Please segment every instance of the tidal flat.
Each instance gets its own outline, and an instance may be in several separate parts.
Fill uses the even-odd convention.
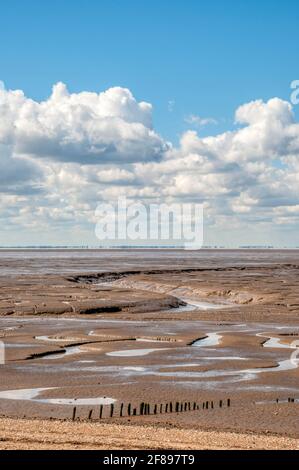
[[[297,354],[299,344],[299,250],[202,250],[194,252],[175,250],[1,250],[0,256],[0,337],[5,355],[4,364],[0,365],[0,414],[4,420],[71,420],[73,426],[87,420],[91,425],[148,426],[164,429],[171,427],[184,430],[269,435],[291,438],[295,448],[299,433],[298,417],[299,377]]]

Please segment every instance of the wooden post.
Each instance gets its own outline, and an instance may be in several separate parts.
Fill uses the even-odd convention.
[[[160,414],[162,414],[163,410],[163,404],[160,404]]]
[[[128,416],[132,415],[131,414],[131,405],[129,402],[128,407]]]
[[[100,415],[99,416],[101,420],[103,413],[103,405],[101,405],[100,408]]]
[[[120,410],[120,417],[124,416],[123,415],[123,409],[124,405],[125,404],[121,403]]]
[[[114,404],[111,404],[110,409],[110,418],[114,417],[113,416],[114,408]]]
[[[137,410],[135,407],[133,410],[133,416],[136,416],[137,414]]]
[[[214,409],[214,403],[215,402],[211,401],[211,408]]]
[[[92,417],[93,410],[92,408],[89,412],[88,419],[89,421]]]
[[[173,405],[171,401],[169,405],[170,411],[171,414],[173,410]]]
[[[193,410],[196,410],[196,402],[194,402],[193,405]]]
[[[220,400],[219,403],[219,407],[222,408],[222,400]]]
[[[206,401],[206,409],[209,409],[209,401]]]
[[[157,414],[157,404],[155,404],[154,407],[154,412],[153,410],[154,414]]]
[[[140,405],[140,415],[143,415],[144,413],[144,405],[143,401]]]
[[[74,421],[76,417],[76,407],[74,407],[73,410],[72,420]]]
[[[165,408],[165,413],[168,413],[168,403],[166,403]]]
[[[176,412],[179,412],[179,402],[176,402],[175,409]]]
[[[230,407],[231,402],[230,398],[228,399],[227,400],[227,406]]]

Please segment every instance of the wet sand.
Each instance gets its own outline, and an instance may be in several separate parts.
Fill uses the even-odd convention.
[[[298,350],[295,341],[299,341],[299,251],[243,251],[161,252],[157,251],[115,252],[67,252],[26,252],[24,257],[21,252],[0,252],[0,339],[5,345],[6,363],[0,367],[0,414],[3,418],[50,419],[71,420],[76,405],[76,419],[94,421],[95,430],[99,419],[99,405],[105,403],[101,424],[121,427],[125,425],[185,428],[182,432],[211,431],[221,433],[237,431],[244,441],[244,446],[250,445],[251,433],[277,435],[283,449],[285,437],[299,438],[298,412],[299,398],[299,369],[290,356]],[[189,403],[192,409],[182,412],[169,411],[170,402]],[[151,404],[150,416],[138,416],[142,402]],[[127,405],[137,409],[136,416],[128,416]],[[60,423],[64,426],[90,426],[82,423]],[[228,448],[243,445],[232,440]],[[114,404],[113,418],[110,417],[110,403]],[[296,440],[287,445],[296,447]],[[209,401],[208,409],[202,406]],[[224,406],[229,398],[230,406]]]

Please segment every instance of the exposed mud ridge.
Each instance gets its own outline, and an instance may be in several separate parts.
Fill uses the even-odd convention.
[[[187,346],[192,346],[199,341],[203,340],[208,338],[208,335],[203,335],[194,339],[189,342],[187,342]]]
[[[58,354],[62,354],[66,353],[69,348],[73,348],[83,346],[88,346],[96,344],[117,342],[130,341],[136,341],[137,337],[129,337],[127,338],[119,338],[103,340],[79,342],[69,344],[58,349],[37,353],[33,353],[27,356],[25,360],[37,359]]]
[[[202,289],[195,286],[192,287],[183,283],[167,284],[164,282],[158,282],[153,278],[145,278],[140,279],[137,277],[124,276],[116,280],[102,281],[111,285],[112,287],[128,289],[172,296],[175,299],[183,305],[186,305],[186,302],[192,304],[192,301],[201,300],[208,298],[212,308],[214,300],[215,303],[221,297],[223,302],[228,302],[222,305],[223,308],[235,304],[248,304],[257,300],[258,300],[255,296],[248,292],[237,292],[239,291],[213,289],[207,290]],[[221,308],[220,304],[217,308]]]
[[[201,268],[198,267],[194,268],[168,269],[142,270],[130,270],[115,272],[107,272],[91,273],[81,274],[65,277],[68,281],[80,283],[96,283],[100,280],[104,282],[109,282],[121,279],[122,278],[134,275],[152,275],[175,274],[205,272],[223,272],[246,271],[256,271],[256,266],[229,266],[227,267],[215,267],[211,268],[207,267]],[[285,264],[267,266],[269,265],[260,265],[259,269],[272,271],[278,269],[299,269],[299,265],[287,263]]]
[[[194,268],[187,269],[179,269],[171,270],[173,269],[165,270],[136,270],[115,272],[111,272],[91,273],[88,274],[71,276],[66,278],[67,280],[72,282],[89,284],[101,282],[111,282],[134,275],[138,275],[142,274],[144,275],[167,274],[176,274],[192,272],[201,271],[206,271],[206,269]]]
[[[276,287],[272,290],[273,276],[278,279],[282,278],[288,272],[292,273],[292,277],[296,278],[299,265],[290,263],[284,263],[277,265],[241,266],[181,268],[169,269],[151,269],[147,270],[135,269],[118,272],[114,271],[95,273],[89,273],[71,276],[66,280],[82,285],[94,285],[109,284],[114,288],[122,288],[132,290],[172,296],[179,301],[186,301],[192,303],[191,299],[198,300],[203,300],[207,299],[211,302],[218,303],[220,299],[231,306],[238,305],[274,304],[278,307],[286,308],[290,311],[296,311],[296,301],[291,304],[280,292]],[[252,282],[256,275],[263,276],[263,283],[266,287],[265,291],[262,284],[258,285]],[[266,283],[270,277],[272,282]],[[283,280],[277,282],[285,284]]]
[[[107,307],[98,307],[86,309],[84,312],[85,314],[89,314],[106,313],[110,313],[121,312],[123,309],[121,307],[115,306],[109,307],[105,306]]]
[[[208,291],[201,288],[180,283],[176,283],[168,284],[164,282],[158,282],[150,278],[148,279],[124,278],[116,281],[112,281],[110,285],[120,288],[133,289],[141,291],[147,291],[154,293],[172,296],[180,301],[186,301],[192,303],[192,301],[207,299],[208,297],[212,308],[213,301],[219,301],[219,296],[223,301],[230,302],[222,305],[223,308],[229,306],[229,304],[248,304],[257,300],[255,296],[248,292],[241,292],[229,290],[209,289]],[[221,304],[217,306],[221,309]]]
[[[63,277],[51,276],[44,276],[32,277],[30,286],[23,284],[23,276],[12,279],[4,280],[0,286],[0,316],[8,316],[12,315],[19,316],[46,316],[50,315],[65,316],[93,316],[101,314],[112,314],[152,312],[179,307],[186,304],[170,295],[135,292],[129,294],[127,290],[121,289],[102,288],[98,287],[93,283],[76,282],[68,280]]]
[[[62,354],[66,352],[66,348],[60,348],[58,349],[52,350],[39,353],[33,353],[29,355],[24,359],[26,360],[37,359],[53,355],[58,354]]]

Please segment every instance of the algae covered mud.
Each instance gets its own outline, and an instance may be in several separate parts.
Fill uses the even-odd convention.
[[[276,433],[299,437],[298,415],[299,377],[297,354],[299,339],[299,253],[295,251],[204,251],[195,252],[150,250],[120,251],[80,250],[34,251],[1,251],[0,256],[1,269],[0,288],[0,336],[5,352],[5,363],[1,366],[0,413],[6,417],[49,418],[73,419],[76,406],[76,418],[100,420],[99,407],[108,407],[100,419],[122,423],[129,420],[135,423],[197,427],[209,429]],[[180,413],[170,407],[170,403],[187,403],[187,412]],[[139,413],[141,403],[150,404],[151,414]],[[209,405],[199,409],[198,403]],[[230,406],[221,406],[229,401]]]

